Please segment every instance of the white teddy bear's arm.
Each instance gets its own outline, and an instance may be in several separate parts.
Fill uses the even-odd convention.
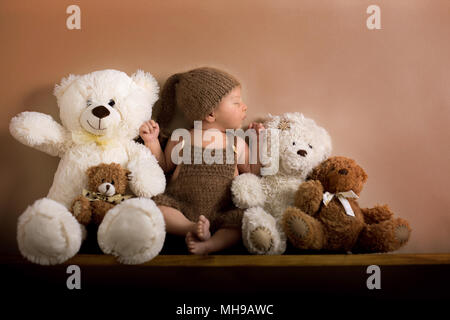
[[[53,156],[57,156],[61,157],[66,151],[71,140],[69,132],[64,127],[59,124],[49,115],[36,112],[23,112],[12,118],[9,126],[10,132],[15,139],[24,144]]]
[[[132,191],[136,196],[150,198],[164,192],[166,184],[165,176],[155,157],[151,154],[150,150],[143,145],[130,141],[128,148],[129,161],[127,168],[131,173],[130,181],[129,184]]]
[[[232,183],[231,190],[234,204],[239,208],[244,209],[259,206],[263,207],[266,200],[266,196],[262,187],[261,178],[253,174],[249,173],[245,173],[235,177]]]

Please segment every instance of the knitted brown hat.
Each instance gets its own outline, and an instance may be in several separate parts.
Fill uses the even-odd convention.
[[[172,75],[166,82],[161,92],[160,105],[161,109],[157,117],[157,121],[162,128],[166,127],[171,120],[177,107],[182,111],[189,121],[202,120],[218,105],[222,98],[228,94],[233,89],[241,84],[232,76],[223,71],[213,68],[203,67],[186,72]]]

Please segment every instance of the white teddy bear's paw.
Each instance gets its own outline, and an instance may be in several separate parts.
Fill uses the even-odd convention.
[[[152,200],[144,198],[134,198],[125,201],[108,211],[98,230],[98,243],[103,252],[107,254],[111,254],[117,257],[119,262],[126,264],[139,264],[150,260],[159,254],[163,246],[165,237],[165,225],[163,215]]]
[[[243,209],[260,206],[263,206],[266,199],[259,177],[253,174],[249,173],[245,173],[237,176],[233,179],[231,190],[234,204],[239,208]]]
[[[17,233],[17,237],[19,249],[23,256],[32,262],[44,265],[50,265],[62,263],[72,257],[79,251],[83,237],[85,236],[84,231],[77,221],[64,205],[48,198],[44,198],[36,201],[33,205],[29,206],[23,214],[19,217]]]
[[[254,207],[245,211],[242,223],[242,235],[244,244],[250,253],[259,254],[268,254],[266,255],[282,254],[285,250],[286,246],[277,227],[277,223],[274,217],[265,212],[261,207]]]

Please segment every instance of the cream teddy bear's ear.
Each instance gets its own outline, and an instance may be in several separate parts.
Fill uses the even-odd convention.
[[[302,126],[303,126],[305,122],[309,121],[302,113],[298,112],[295,112],[291,113],[287,113],[283,114],[283,119],[294,127],[297,125]]]
[[[61,98],[61,97],[67,89],[73,82],[79,78],[79,76],[71,74],[70,75],[62,79],[60,84],[55,85],[55,87],[53,93],[56,97],[57,99]]]
[[[329,134],[324,128],[320,128],[320,132],[322,136],[322,140],[321,142],[323,150],[323,160],[327,159],[330,155],[332,150],[332,140]]]
[[[155,78],[149,73],[142,70],[137,70],[131,77],[134,82],[139,86],[155,94],[158,94],[159,90],[159,86]]]
[[[280,121],[280,116],[276,115],[273,115],[269,113],[266,118],[264,125],[265,125],[266,129],[269,128],[277,128]]]

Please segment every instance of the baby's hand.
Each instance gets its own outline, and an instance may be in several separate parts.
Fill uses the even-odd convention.
[[[259,154],[261,140],[260,142],[260,136],[261,132],[265,130],[265,128],[263,124],[258,122],[251,122],[248,127],[248,129],[254,129],[256,132],[257,139],[256,140],[256,144],[250,145],[251,153],[252,155],[255,150],[253,148],[257,147],[256,148],[256,151],[258,155],[256,159],[256,163],[250,164],[250,172],[257,175],[260,175],[261,162]],[[252,161],[254,160],[249,160]]]
[[[263,124],[261,123],[255,122],[251,122],[248,127],[248,129],[253,129],[255,130],[257,135],[261,134],[260,133],[260,131],[265,130],[265,128]]]
[[[139,130],[139,134],[140,136],[143,140],[145,144],[147,144],[152,142],[157,141],[160,130],[158,123],[153,120],[149,120],[151,121],[147,121],[142,124]]]

